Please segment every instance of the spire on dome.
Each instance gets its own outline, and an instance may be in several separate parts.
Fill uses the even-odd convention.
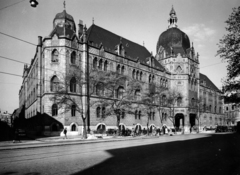
[[[170,15],[170,19],[168,20],[169,24],[168,28],[170,28],[177,27],[177,23],[178,17],[177,19],[176,13],[172,5],[172,8],[169,14]]]
[[[65,0],[64,0],[63,4],[64,8],[65,11],[66,9],[66,4]]]
[[[171,17],[171,13],[172,14],[176,15],[176,13],[173,7],[173,6],[172,4],[172,8],[169,14]]]

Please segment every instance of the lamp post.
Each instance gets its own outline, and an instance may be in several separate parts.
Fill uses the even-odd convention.
[[[31,0],[29,1],[31,6],[32,7],[36,8],[39,3],[38,4],[37,0]]]

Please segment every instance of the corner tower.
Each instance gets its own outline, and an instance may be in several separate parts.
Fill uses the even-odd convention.
[[[171,89],[177,90],[182,94],[182,98],[176,101],[175,118],[176,127],[184,127],[188,128],[195,125],[195,121],[197,114],[197,101],[199,98],[199,67],[198,54],[195,54],[195,51],[193,45],[191,46],[189,38],[185,33],[178,28],[177,23],[178,19],[175,11],[173,6],[169,14],[170,16],[168,22],[168,29],[160,34],[157,44],[156,49],[156,58],[171,74]]]

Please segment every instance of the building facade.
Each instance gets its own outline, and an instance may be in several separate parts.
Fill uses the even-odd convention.
[[[66,12],[66,10],[56,15],[53,21],[53,29],[48,37],[42,38],[40,36],[35,56],[31,61],[31,66],[24,65],[23,80],[19,93],[19,106],[25,108],[25,119],[30,120],[36,116],[40,116],[38,122],[46,135],[56,135],[60,133],[63,127],[67,128],[69,134],[74,135],[82,134],[83,126],[82,119],[79,113],[76,112],[74,105],[70,111],[66,112],[55,103],[52,98],[57,92],[61,83],[65,81],[65,76],[70,72],[74,72],[76,76],[69,79],[70,87],[68,93],[75,101],[80,101],[83,103],[82,107],[85,112],[88,108],[88,103],[87,90],[86,86],[80,87],[76,85],[76,79],[81,77],[83,82],[89,80],[85,77],[80,75],[79,68],[84,74],[89,69],[96,68],[103,71],[113,71],[130,77],[144,83],[142,94],[150,84],[155,84],[156,87],[163,88],[167,91],[176,90],[182,94],[181,98],[176,99],[176,104],[174,104],[174,123],[177,128],[181,128],[188,132],[191,127],[199,125],[203,128],[205,126],[214,126],[218,124],[223,125],[226,123],[223,112],[223,108],[222,93],[211,81],[207,76],[200,73],[199,64],[199,54],[195,52],[194,48],[187,35],[178,28],[177,23],[178,19],[175,10],[171,8],[168,29],[161,34],[157,42],[155,57],[143,46],[122,37],[94,24],[87,29],[80,19],[77,32],[73,17]],[[146,127],[149,120],[149,127],[159,127],[164,124],[169,127],[173,127],[173,123],[168,118],[171,114],[169,106],[163,106],[161,111],[155,110],[151,111],[151,117],[149,118],[143,112],[141,108],[137,109],[133,115],[127,114],[121,118],[120,125],[124,128],[131,128],[136,125],[142,129]],[[88,126],[92,130],[116,128],[116,117],[102,117],[103,107],[96,105],[90,106],[90,114],[87,120]],[[98,94],[97,89],[95,93],[90,96],[90,102],[105,96]],[[163,122],[159,121],[161,116],[165,116]],[[163,92],[162,99],[168,95]]]

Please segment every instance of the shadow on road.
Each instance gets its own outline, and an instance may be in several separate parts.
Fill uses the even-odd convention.
[[[240,174],[240,136],[236,134],[215,135],[215,134],[208,137],[197,139],[164,143],[126,148],[108,150],[106,151],[112,155],[112,157],[101,163],[83,171],[74,174],[74,175],[83,174],[92,175],[90,174],[99,175],[104,174],[119,175],[117,174],[142,175],[149,174],[153,175],[157,174],[166,175],[216,175],[235,175]]]

